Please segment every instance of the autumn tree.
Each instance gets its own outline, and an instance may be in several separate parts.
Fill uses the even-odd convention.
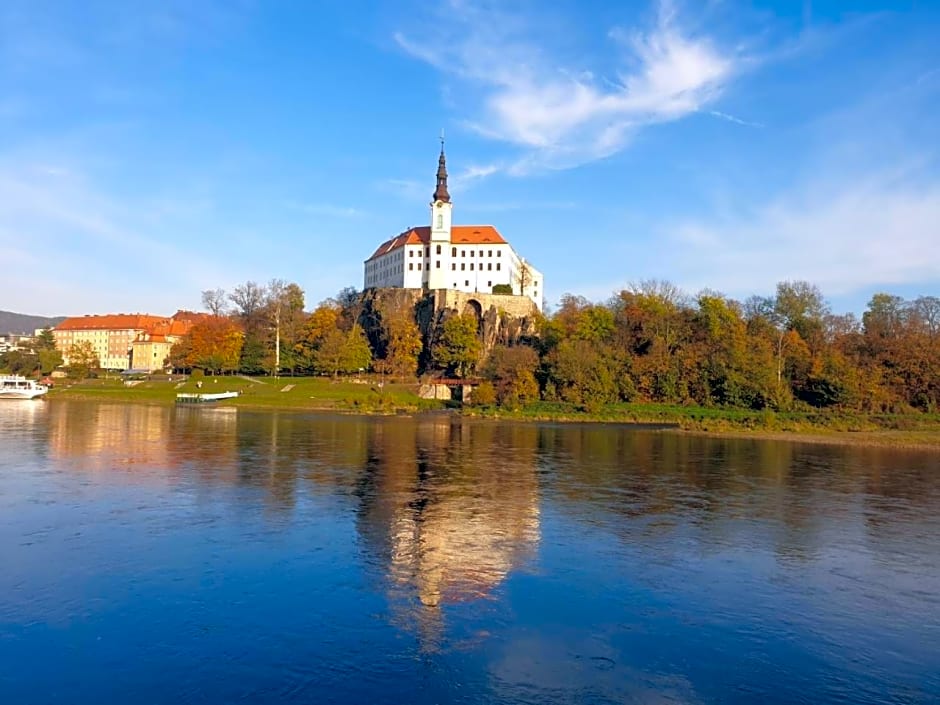
[[[328,334],[338,329],[340,307],[334,299],[326,299],[319,304],[309,316],[307,316],[300,328],[297,339],[294,345],[294,353],[300,366],[311,369],[314,367],[315,353],[323,342]]]
[[[186,336],[187,340],[188,354],[185,361],[190,368],[200,368],[213,373],[229,372],[238,369],[240,358],[245,337],[240,327],[229,318],[220,316],[208,316],[195,324]]]
[[[435,365],[459,376],[464,377],[475,367],[481,352],[481,344],[478,334],[478,322],[476,316],[469,314],[461,314],[446,319],[441,326],[439,335],[432,348],[432,359]]]
[[[376,346],[378,355],[382,356],[381,364],[384,370],[401,379],[408,377],[412,378],[416,375],[419,356],[423,348],[421,332],[415,320],[413,307],[403,302],[388,301],[379,307],[377,326],[379,334]]]

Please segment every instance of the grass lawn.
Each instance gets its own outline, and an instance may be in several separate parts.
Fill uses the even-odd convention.
[[[239,391],[239,398],[217,402],[221,405],[252,408],[317,409],[350,410],[391,413],[443,408],[441,402],[420,399],[417,394],[417,384],[382,383],[374,378],[346,378],[338,380],[322,377],[262,377],[220,376],[201,378],[202,386],[198,388],[196,379],[190,378],[183,381],[178,377],[139,381],[127,387],[122,379],[92,379],[56,387],[49,394],[49,398],[126,401],[143,403],[174,404],[178,393],[215,393]]]

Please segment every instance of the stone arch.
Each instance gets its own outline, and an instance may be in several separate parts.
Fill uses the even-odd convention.
[[[464,305],[463,312],[464,315],[472,315],[476,318],[478,329],[478,334],[481,334],[483,329],[483,307],[480,301],[474,298],[469,298]]]

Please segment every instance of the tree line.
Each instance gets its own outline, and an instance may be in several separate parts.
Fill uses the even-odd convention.
[[[473,314],[446,316],[432,335],[421,335],[413,309],[401,304],[377,311],[364,311],[361,293],[349,287],[305,314],[301,287],[276,281],[265,287],[249,282],[228,294],[219,289],[202,293],[209,316],[173,351],[172,365],[217,371],[311,373],[338,375],[370,369],[412,382],[418,373],[471,377],[482,382],[476,400],[514,407],[540,400],[568,402],[586,410],[607,403],[640,401],[779,410],[834,407],[871,412],[918,410],[932,412],[940,408],[940,299],[929,295],[910,300],[884,293],[873,296],[862,316],[833,314],[817,286],[801,281],[778,283],[774,295],[737,301],[709,290],[690,297],[669,282],[649,281],[627,287],[604,302],[592,302],[579,296],[565,294],[555,312],[539,321],[539,336],[483,352],[479,322]]]
[[[613,402],[652,402],[761,409],[837,408],[865,412],[940,411],[940,297],[924,296],[911,300],[885,293],[873,296],[862,316],[833,314],[817,286],[801,281],[779,283],[773,296],[735,300],[709,290],[691,297],[669,282],[649,281],[626,287],[604,302],[593,302],[576,295],[565,295],[554,312],[538,320],[538,336],[483,350],[480,322],[474,314],[446,315],[431,332],[420,330],[413,307],[394,298],[377,307],[366,307],[361,292],[348,287],[306,312],[304,291],[296,284],[274,279],[264,286],[250,281],[228,292],[218,288],[201,293],[207,313],[173,349],[167,363],[177,370],[201,369],[210,373],[343,375],[368,370],[413,383],[418,375],[473,377],[478,384],[476,402],[518,407],[538,401],[560,401],[588,411]],[[50,370],[61,362],[50,333],[42,335],[34,351],[5,353],[0,365],[13,371]]]

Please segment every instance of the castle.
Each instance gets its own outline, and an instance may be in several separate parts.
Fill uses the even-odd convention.
[[[437,184],[432,197],[430,225],[411,228],[382,243],[364,264],[364,289],[399,288],[430,290],[455,290],[460,292],[490,294],[497,286],[502,285],[496,293],[509,293],[530,298],[541,312],[544,290],[542,274],[516,252],[492,225],[452,225],[453,206],[448,190],[445,152],[442,141],[437,174]]]

